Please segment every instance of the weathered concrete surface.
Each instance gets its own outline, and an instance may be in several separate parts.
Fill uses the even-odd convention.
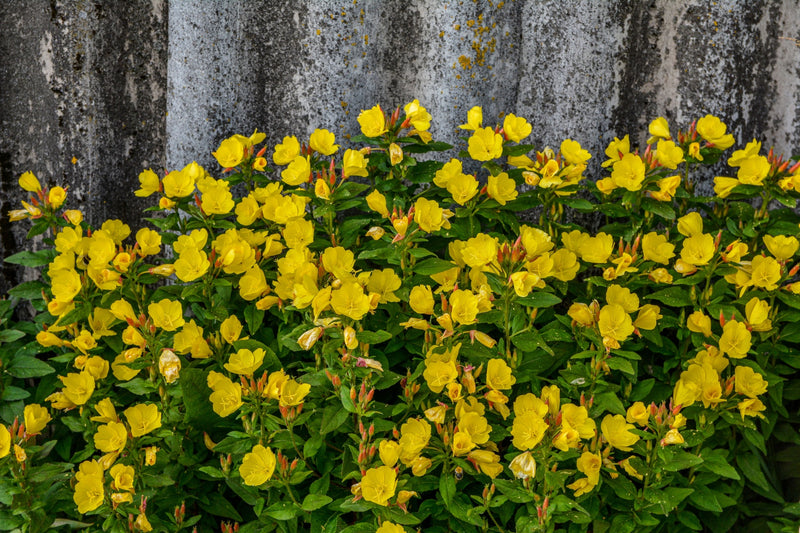
[[[17,176],[29,168],[50,182],[68,180],[92,222],[113,216],[134,220],[141,205],[132,195],[140,169],[169,170],[196,160],[216,175],[220,170],[210,153],[230,134],[266,131],[270,149],[286,135],[305,137],[316,127],[331,129],[346,144],[345,135],[358,133],[357,112],[380,102],[387,110],[418,97],[434,116],[431,132],[439,139],[460,144],[458,129],[471,105],[483,105],[486,125],[502,122],[503,112],[525,116],[534,126],[531,143],[556,148],[565,137],[576,139],[594,154],[593,169],[598,169],[607,142],[629,132],[634,143],[644,143],[648,121],[663,114],[675,130],[708,113],[718,114],[742,143],[757,135],[764,145],[788,153],[800,150],[800,0],[770,0],[713,3],[706,0],[468,0],[448,1],[434,0],[159,0],[128,2],[7,1],[0,15],[5,31],[0,37],[0,147],[2,211],[18,203]],[[23,241],[3,224],[0,256],[20,247]]]
[[[167,5],[161,0],[146,2],[108,2],[9,0],[0,11],[0,147],[0,211],[3,215],[0,237],[0,258],[31,244],[24,240],[26,221],[11,228],[5,215],[8,210],[18,208],[23,195],[17,184],[18,175],[30,169],[47,185],[69,185],[70,206],[84,210],[88,221],[98,224],[107,218],[119,218],[138,224],[139,210],[144,204],[131,196],[132,186],[143,167],[164,168],[164,118],[166,107],[166,65]],[[0,293],[13,283],[11,270],[4,267],[0,281]]]

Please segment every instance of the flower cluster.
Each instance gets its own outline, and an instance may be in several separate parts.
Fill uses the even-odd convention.
[[[452,149],[430,133],[432,115],[416,100],[388,114],[378,105],[359,114],[360,133],[346,149],[331,131],[317,128],[307,139],[288,135],[268,153],[263,132],[229,137],[212,153],[220,168],[207,170],[193,161],[180,170],[141,172],[136,196],[154,198],[152,227],[134,231],[119,219],[92,225],[77,211],[65,209],[66,189],[44,186],[28,171],[18,181],[30,197],[9,218],[33,220],[32,234],[47,233],[48,248],[9,257],[10,263],[43,267],[42,278],[11,290],[12,298],[28,297],[37,313],[32,323],[11,327],[12,301],[0,302],[2,369],[0,423],[0,501],[13,507],[8,523],[50,524],[68,519],[111,531],[209,529],[254,531],[289,528],[397,533],[410,530],[519,531],[651,530],[669,528],[726,530],[756,512],[760,498],[783,502],[770,450],[775,442],[794,442],[785,400],[795,400],[800,288],[797,276],[800,166],[753,141],[727,158],[738,177],[715,177],[715,198],[694,196],[696,178],[736,143],[723,121],[708,114],[673,136],[665,117],[651,122],[646,147],[634,147],[628,135],[609,142],[599,177],[586,176],[592,154],[568,138],[556,149],[523,144],[533,131],[527,119],[507,113],[499,125],[485,125],[481,107],[469,109],[459,157],[416,157]],[[575,222],[574,211],[596,217],[594,230]],[[519,211],[539,207],[539,221],[520,222]],[[789,524],[795,507],[770,511]],[[465,172],[467,159],[481,166],[475,174]]]

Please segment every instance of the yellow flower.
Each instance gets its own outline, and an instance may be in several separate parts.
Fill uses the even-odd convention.
[[[303,403],[305,397],[310,393],[311,385],[307,383],[300,383],[292,379],[288,379],[283,382],[280,388],[279,405],[282,407],[290,407],[299,405]]]
[[[95,388],[95,380],[88,372],[83,371],[78,374],[74,373],[68,373],[66,377],[58,376],[64,386],[62,391],[66,398],[74,404],[79,406],[85,404],[91,396]]]
[[[138,404],[125,410],[124,413],[130,427],[131,435],[134,437],[142,436],[153,431],[161,426],[161,414],[155,404]]]
[[[382,440],[379,445],[379,456],[384,465],[388,467],[394,467],[399,458],[400,445],[396,441]]]
[[[139,247],[139,252],[143,257],[160,253],[161,241],[161,236],[156,232],[147,228],[141,228],[136,235],[136,241]]]
[[[281,172],[282,181],[287,184],[293,186],[298,186],[307,182],[311,176],[310,156],[305,157],[298,155],[289,165],[288,167]]]
[[[434,407],[428,409],[424,411],[425,416],[427,420],[433,423],[438,424],[444,424],[446,415],[447,407],[441,404]],[[453,383],[448,386],[448,393],[452,386],[460,386],[459,384]]]
[[[599,482],[599,475],[602,464],[602,460],[600,455],[596,453],[587,452],[582,453],[581,457],[577,461],[577,469],[584,474],[585,474],[591,483],[596,484]]]
[[[295,136],[285,136],[281,144],[276,145],[275,150],[272,157],[275,164],[282,166],[290,164],[293,160],[300,155],[300,144]]]
[[[740,183],[738,179],[734,178],[726,177],[722,176],[718,176],[714,178],[714,192],[718,197],[723,199],[728,197],[735,187],[737,187]]]
[[[468,111],[467,118],[467,123],[457,126],[461,129],[470,131],[474,131],[482,126],[482,122],[483,118],[482,109],[480,106],[474,106]]]
[[[772,324],[769,318],[770,310],[771,310],[768,302],[761,300],[757,297],[753,297],[748,302],[745,308],[746,320],[750,327],[754,331],[768,331],[772,328]]]
[[[310,136],[309,144],[311,149],[325,156],[330,156],[338,151],[339,145],[335,145],[335,135],[326,129],[316,129]]]
[[[488,161],[498,158],[502,155],[503,145],[503,137],[494,131],[491,127],[476,129],[468,141],[468,151],[472,159],[480,161]]]
[[[426,361],[426,367],[423,376],[432,392],[437,393],[441,393],[443,388],[454,382],[458,376],[458,371],[454,362],[450,361],[446,362],[440,361]]]
[[[36,177],[31,171],[27,171],[20,176],[19,181],[19,185],[23,190],[36,193],[42,190],[39,180]]]
[[[505,116],[503,124],[503,131],[506,137],[511,141],[519,143],[521,140],[530,135],[532,128],[531,124],[528,123],[526,119],[522,117],[518,117],[513,114],[509,114]]]
[[[516,189],[516,182],[504,172],[496,176],[492,176],[490,175],[488,179],[487,190],[489,197],[495,200],[501,205],[506,205],[507,202],[517,198],[518,193]]]
[[[147,518],[145,513],[141,512],[137,517],[134,522],[134,526],[135,530],[145,533],[152,531],[152,526]]]
[[[150,303],[148,306],[148,313],[155,326],[166,331],[174,331],[184,325],[185,321],[183,317],[183,310],[180,301],[167,299],[163,299],[156,303]]]
[[[387,505],[389,499],[395,495],[397,482],[396,473],[393,468],[386,466],[382,466],[369,469],[362,478],[361,485],[362,497],[367,501],[383,506]]]
[[[414,216],[414,221],[416,221],[421,229],[427,233],[431,233],[442,229],[442,227],[449,228],[450,225],[447,219],[445,210],[441,208],[437,202],[433,200],[428,200],[424,198],[419,198],[414,206],[415,211]],[[448,211],[447,213],[453,214]]]
[[[231,315],[222,322],[220,326],[220,333],[222,337],[228,344],[232,344],[239,339],[240,336],[243,329],[243,326],[236,315]]]
[[[675,175],[658,180],[657,184],[660,190],[656,192],[651,192],[651,196],[655,199],[661,201],[670,201],[675,194],[681,182],[681,175]]]
[[[461,251],[461,256],[465,264],[473,268],[480,269],[497,260],[498,243],[496,238],[483,233],[478,233],[476,236],[469,239]]]
[[[603,307],[600,312],[598,325],[601,335],[615,340],[620,342],[626,340],[634,331],[634,327],[630,317],[623,307],[617,304],[611,304]]]
[[[85,476],[76,483],[74,491],[73,500],[77,506],[78,512],[82,514],[95,510],[103,504],[105,494],[103,480],[102,476]]]
[[[662,140],[657,143],[656,159],[660,165],[666,168],[674,170],[678,165],[684,161],[684,155],[683,150],[672,141],[666,140]],[[680,182],[680,178],[678,175],[678,180],[675,186]],[[672,193],[674,195],[674,189]]]
[[[101,451],[106,453],[121,452],[127,442],[127,428],[121,422],[112,421],[99,427],[94,437],[94,443],[96,448]]]
[[[670,139],[671,137],[667,120],[663,117],[658,117],[651,122],[648,127],[648,131],[651,137],[646,143],[651,144],[659,139]]]
[[[56,209],[60,207],[64,202],[66,198],[66,190],[59,186],[57,186],[50,189],[48,193],[47,202],[51,207]]]
[[[52,419],[47,409],[39,404],[32,404],[24,406],[23,415],[25,426],[25,430],[26,434],[31,435],[39,434],[44,429],[48,422]]]
[[[401,461],[407,466],[411,466],[417,459],[422,450],[427,446],[431,436],[431,426],[427,421],[420,419],[408,419],[401,427],[401,436],[399,440],[399,456]]]
[[[94,408],[100,416],[91,417],[91,421],[102,422],[117,422],[118,419],[114,405],[109,398],[105,398],[97,403]]]
[[[492,479],[496,478],[503,471],[503,467],[500,463],[500,456],[495,453],[488,450],[473,450],[468,455],[468,459],[476,463],[481,471]]]
[[[259,486],[267,482],[272,476],[274,472],[276,464],[276,460],[275,455],[271,449],[260,444],[256,444],[251,451],[245,455],[242,464],[239,468],[239,472],[245,484],[251,486]]]
[[[512,426],[511,434],[513,438],[512,444],[518,449],[522,451],[526,451],[531,449],[537,445],[542,439],[549,426],[537,413],[530,411],[522,413],[517,413]]]
[[[162,181],[164,193],[168,198],[180,198],[189,196],[195,191],[195,179],[187,172],[175,170],[168,173]]]
[[[504,360],[495,358],[489,360],[487,367],[486,381],[489,388],[495,390],[509,390],[516,383],[516,379],[512,374],[512,370]]]
[[[488,442],[492,428],[483,416],[475,412],[461,412],[458,418],[458,425],[459,431],[463,432],[469,435],[471,441],[478,445],[484,444]]]
[[[10,432],[4,424],[0,424],[0,459],[5,457],[10,454],[11,444],[11,436]]]
[[[764,243],[772,255],[779,261],[785,261],[792,258],[800,247],[800,241],[793,236],[778,235],[778,236],[765,235],[763,238]]]
[[[160,356],[158,365],[159,371],[164,378],[167,384],[170,384],[174,382],[178,379],[181,367],[181,362],[177,355],[170,349],[163,349]]]
[[[118,491],[123,491],[134,492],[134,469],[130,466],[117,463],[110,468],[109,473],[113,480],[112,487],[113,488]]]
[[[331,273],[339,279],[348,279],[354,267],[354,255],[352,251],[346,250],[340,246],[331,248],[326,248],[323,252],[321,258],[323,267],[326,271]]]
[[[657,234],[656,232],[651,232],[644,235],[642,239],[642,250],[645,260],[649,261],[653,261],[660,264],[668,264],[670,259],[674,256],[674,245],[668,242],[666,236]]]
[[[709,114],[702,118],[698,119],[696,126],[697,133],[705,140],[716,148],[724,150],[733,145],[735,141],[732,134],[726,134],[727,127],[719,118]]]
[[[209,387],[213,391],[209,398],[212,403],[212,407],[215,413],[222,417],[226,417],[236,411],[242,405],[241,392],[241,385],[233,382],[225,376],[216,372],[211,371],[207,379]]]
[[[471,175],[460,173],[448,179],[446,188],[453,198],[453,201],[460,205],[464,205],[478,193],[479,185],[478,181]]]
[[[385,269],[372,271],[366,286],[368,292],[380,295],[379,303],[398,302],[401,300],[393,294],[397,290],[402,286],[402,281],[398,275],[390,267]]]
[[[696,212],[691,212],[678,219],[677,230],[686,237],[691,237],[702,233],[703,229],[703,220],[700,214]]]
[[[357,150],[348,149],[343,156],[342,170],[345,177],[355,176],[368,177],[367,161],[363,154]]]
[[[641,189],[645,176],[645,164],[638,155],[627,153],[620,160],[613,164],[613,169],[611,178],[616,186],[624,188],[630,191],[637,191]]]
[[[451,442],[451,451],[455,457],[463,456],[470,452],[476,445],[471,439],[469,434],[459,430],[454,433]]]
[[[246,146],[235,136],[234,136],[222,141],[216,152],[212,152],[212,154],[223,168],[232,168],[237,166],[241,163],[245,156],[245,152]]]
[[[635,427],[631,424],[628,424],[622,415],[615,415],[607,414],[603,419],[601,423],[601,431],[606,441],[613,447],[622,451],[631,451],[631,446],[639,440],[639,436],[629,432]]]
[[[737,406],[740,411],[743,421],[745,416],[757,416],[764,419],[762,412],[767,408],[760,399],[749,399],[741,400]]]
[[[641,401],[637,401],[628,408],[626,415],[626,421],[630,423],[635,423],[644,427],[648,425],[650,414],[649,408]]]
[[[713,257],[715,252],[714,237],[709,234],[696,234],[684,240],[681,252],[681,259],[688,264],[695,266],[699,266],[706,265]]]
[[[530,452],[526,451],[518,455],[510,462],[509,467],[514,474],[516,478],[525,480],[534,478],[536,474],[536,464],[535,460]]]
[[[600,231],[595,237],[587,236],[580,241],[578,253],[583,261],[596,264],[605,263],[613,252],[614,240],[612,236]]]
[[[230,356],[229,362],[224,365],[225,369],[236,374],[248,376],[252,376],[258,368],[262,365],[266,351],[260,348],[253,351],[246,349],[241,349]]]
[[[635,328],[642,330],[652,330],[656,327],[658,319],[662,318],[660,311],[660,307],[652,304],[646,304],[640,308],[638,315],[633,324]]]
[[[712,335],[711,324],[711,319],[702,312],[698,310],[693,312],[687,319],[687,327],[691,332],[702,333],[705,337],[709,337]]]
[[[401,526],[388,521],[384,521],[381,525],[376,531],[376,533],[405,533],[406,530]]]
[[[219,214],[224,215],[230,213],[233,209],[235,205],[232,194],[229,189],[227,181],[222,180],[216,180],[207,186],[202,193],[201,198],[201,210],[207,215]]]
[[[379,105],[376,105],[368,110],[362,110],[357,118],[361,131],[366,137],[373,138],[378,137],[387,132],[385,116],[382,109]]]
[[[431,116],[424,107],[420,105],[418,100],[416,99],[404,106],[404,111],[406,115],[406,119],[405,122],[409,124],[419,133],[428,130],[430,126]]]
[[[754,155],[741,161],[737,176],[739,183],[747,185],[762,185],[764,180],[770,172],[771,166],[766,156]]]
[[[639,299],[637,295],[624,287],[615,284],[608,287],[606,293],[606,300],[608,304],[616,304],[622,307],[626,313],[633,313],[639,309]]]
[[[463,173],[463,166],[461,161],[456,159],[451,159],[441,167],[435,174],[433,181],[436,186],[442,188],[446,188],[449,181],[453,178]]]
[[[781,277],[781,268],[779,263],[771,257],[761,256],[756,256],[752,259],[751,266],[751,275],[750,284],[756,287],[763,288],[768,291],[776,290],[777,284]]]
[[[128,381],[132,379],[142,370],[140,369],[133,369],[128,366],[127,365],[142,356],[142,348],[132,348],[119,353],[111,365],[111,369],[115,378],[121,381]]]
[[[470,290],[454,290],[451,295],[449,301],[451,308],[450,314],[453,321],[465,325],[475,323],[478,310],[478,298]]]
[[[560,151],[565,161],[570,165],[585,165],[592,156],[587,150],[583,149],[578,142],[570,139],[565,139],[560,146]]]
[[[735,320],[731,320],[724,325],[722,334],[719,341],[719,348],[721,352],[731,358],[745,358],[750,349],[751,345],[751,334],[745,323],[742,323]]]
[[[766,393],[767,389],[767,383],[761,374],[756,372],[752,368],[741,365],[736,367],[735,372],[735,392],[750,398],[755,398],[759,395]]]
[[[338,289],[332,290],[331,294],[330,303],[334,312],[339,315],[348,317],[354,320],[361,320],[367,313],[370,309],[370,300],[369,296],[365,294],[361,286],[355,282],[346,282]]]

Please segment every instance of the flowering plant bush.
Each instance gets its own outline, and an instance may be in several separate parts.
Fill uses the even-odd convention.
[[[600,180],[585,179],[591,154],[569,138],[556,150],[523,144],[532,128],[524,118],[506,114],[501,127],[484,126],[480,107],[468,111],[466,149],[444,163],[425,155],[454,148],[431,137],[431,115],[416,100],[388,115],[378,105],[359,114],[361,149],[343,149],[329,130],[316,129],[307,141],[288,136],[270,154],[277,171],[268,167],[264,133],[226,138],[213,154],[222,168],[209,172],[194,162],[170,173],[141,172],[136,196],[159,198],[150,227],[134,232],[118,219],[93,227],[67,205],[63,187],[45,187],[28,171],[19,180],[31,198],[9,217],[33,221],[31,235],[47,233],[48,249],[14,254],[7,262],[44,269],[41,280],[22,283],[0,305],[0,423],[0,530],[44,531],[63,527],[110,531],[329,531],[397,533],[403,531],[726,531],[735,525],[792,532],[800,505],[785,496],[778,464],[797,455],[800,288],[797,278],[799,164],[763,151],[756,140],[726,156],[737,177],[715,177],[715,197],[694,195],[696,176],[736,144],[721,120],[709,115],[674,134],[663,117],[651,122],[647,145],[634,150],[628,135],[609,144]],[[19,299],[28,299],[37,313],[32,321],[14,322],[12,312]],[[533,209],[539,223],[523,223],[517,213]]]

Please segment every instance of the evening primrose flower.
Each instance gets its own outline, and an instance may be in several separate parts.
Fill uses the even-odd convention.
[[[631,451],[631,446],[639,441],[639,436],[630,432],[635,427],[631,424],[627,423],[624,416],[607,414],[603,419],[601,423],[601,431],[606,441],[613,447],[622,451]]]
[[[171,349],[163,349],[159,358],[158,365],[159,371],[164,378],[167,384],[174,383],[179,377],[181,366],[181,360]]]
[[[368,161],[360,151],[356,150],[348,149],[343,156],[342,170],[345,177],[354,176],[367,177],[368,173],[367,167]]]
[[[103,504],[105,494],[103,480],[102,476],[85,476],[76,483],[74,490],[73,500],[77,506],[78,512],[84,514],[96,509]]]
[[[501,205],[506,205],[507,202],[516,199],[518,194],[516,187],[516,182],[504,172],[496,176],[489,176],[487,186],[487,190],[489,197],[495,200]]]
[[[628,153],[623,155],[621,159],[613,164],[613,169],[611,178],[616,186],[624,188],[630,191],[637,191],[641,189],[645,176],[645,165],[640,156]]]
[[[498,158],[502,155],[503,145],[503,137],[497,133],[490,127],[476,129],[468,141],[468,151],[472,159],[479,161],[488,161]]]
[[[474,131],[481,127],[483,118],[482,108],[479,106],[474,106],[468,111],[467,118],[467,123],[458,126],[458,128],[463,130]]]
[[[123,412],[130,427],[131,436],[136,437],[142,436],[153,431],[161,426],[161,414],[155,404],[138,404],[127,409]]]
[[[493,390],[509,390],[516,382],[516,378],[512,375],[512,370],[503,359],[494,358],[489,360],[487,367],[486,381],[489,388]]]
[[[376,105],[368,110],[362,110],[358,115],[357,120],[360,126],[362,134],[370,138],[378,137],[387,132],[385,116],[383,111],[379,105]]]
[[[430,200],[423,198],[419,198],[415,204],[414,209],[415,209],[414,220],[419,225],[420,229],[427,233],[431,233],[439,230],[443,228],[449,228],[450,225],[445,214],[451,212],[447,212],[434,200]]]
[[[97,432],[94,436],[94,444],[97,449],[105,453],[109,453],[120,452],[125,446],[127,442],[127,435],[128,431],[125,425],[119,422],[112,421],[106,424],[99,426]]]
[[[598,323],[599,330],[603,337],[608,337],[619,342],[626,340],[634,331],[634,327],[630,316],[619,304],[611,304],[603,307],[600,312]]]
[[[733,134],[726,134],[727,126],[717,117],[709,114],[704,117],[697,120],[696,127],[697,133],[706,141],[721,150],[725,150],[734,144],[735,140]]]
[[[66,377],[58,376],[64,386],[62,391],[66,398],[75,405],[78,406],[85,404],[91,396],[95,388],[95,381],[89,372],[83,371],[79,373],[68,373]]]
[[[514,474],[516,478],[525,480],[534,478],[536,474],[536,464],[535,460],[530,452],[526,451],[518,455],[510,462],[509,467]]]
[[[750,284],[756,287],[762,288],[768,291],[776,290],[777,284],[781,277],[781,268],[779,263],[774,258],[760,255],[754,257],[751,262],[751,271]]]
[[[668,264],[670,259],[674,256],[674,244],[671,244],[664,235],[660,235],[655,232],[651,232],[644,235],[642,239],[642,250],[645,260],[649,261],[653,261],[660,264]]]
[[[281,172],[282,181],[288,185],[297,186],[307,182],[311,176],[310,156],[303,157],[299,155],[293,159],[293,160],[286,169]]]
[[[420,105],[419,101],[416,99],[404,106],[404,111],[406,115],[405,123],[409,123],[416,132],[423,132],[429,129],[432,117],[423,106]]]
[[[223,168],[232,168],[237,166],[241,163],[245,156],[245,151],[246,147],[235,135],[222,141],[216,152],[212,152],[212,154]]]
[[[503,127],[503,131],[507,139],[519,143],[521,140],[530,135],[532,128],[531,124],[523,117],[518,117],[513,114],[509,114],[504,117]]]
[[[651,136],[646,143],[651,144],[660,139],[669,139],[671,138],[669,130],[669,126],[665,117],[659,117],[650,122],[648,127],[648,131]]]
[[[779,261],[785,261],[792,258],[800,247],[800,241],[793,236],[777,235],[779,236],[764,235],[763,241],[770,253]]]
[[[383,506],[387,505],[389,499],[395,495],[397,483],[396,473],[393,468],[386,466],[380,466],[380,467],[368,469],[362,478],[361,483],[361,490],[364,500]]]
[[[48,422],[52,420],[51,416],[46,408],[38,404],[29,404],[24,407],[23,414],[25,426],[25,432],[29,435],[39,434],[46,426]]]
[[[296,157],[300,156],[300,144],[295,136],[286,136],[280,144],[276,145],[272,158],[274,163],[277,165],[284,166],[289,164],[294,161]]]
[[[522,451],[526,451],[531,449],[537,445],[542,439],[549,426],[542,417],[531,411],[516,414],[511,431],[513,438],[512,444],[518,449]]]
[[[11,436],[10,432],[4,424],[0,424],[0,459],[4,458],[10,454],[11,444]]]
[[[715,252],[714,235],[706,234],[696,234],[684,240],[681,252],[681,259],[690,265],[697,266],[707,265],[713,257]]]
[[[292,379],[288,379],[281,384],[279,399],[279,405],[282,407],[291,407],[299,405],[303,403],[305,397],[310,393],[311,385],[307,383],[301,383]]]
[[[211,371],[207,379],[208,385],[213,391],[209,399],[212,403],[212,407],[215,413],[222,417],[226,417],[240,408],[242,404],[241,393],[241,385],[233,382],[225,376],[216,372]]]
[[[311,149],[323,155],[328,156],[332,155],[338,151],[339,145],[335,145],[335,135],[327,129],[316,129],[310,136],[309,144]]]
[[[249,486],[259,486],[267,482],[272,476],[274,472],[276,464],[276,458],[274,453],[269,447],[265,447],[261,444],[257,444],[252,448],[251,452],[245,454],[242,464],[238,469],[244,483]]]
[[[687,317],[687,327],[691,332],[702,333],[705,337],[709,337],[712,335],[711,324],[711,319],[701,311],[697,310]]]
[[[357,282],[349,282],[342,284],[341,288],[332,290],[331,294],[330,303],[333,310],[337,315],[345,316],[354,320],[360,320],[370,311],[370,300],[369,296],[365,294],[362,287]]]
[[[719,348],[721,352],[729,357],[738,359],[746,357],[751,347],[751,338],[752,336],[745,323],[742,323],[735,320],[732,320],[725,323],[722,334],[719,341]]]
[[[451,194],[453,201],[460,205],[464,205],[478,193],[479,184],[474,176],[461,173],[450,178],[447,183],[446,189]]]
[[[187,172],[175,170],[167,174],[162,181],[164,193],[168,198],[182,198],[191,195],[195,189],[195,179]]]
[[[441,393],[444,388],[455,381],[458,376],[458,371],[454,362],[450,361],[446,362],[438,361],[426,361],[426,367],[423,376],[431,391],[435,393]]]
[[[148,304],[148,313],[155,326],[166,331],[174,331],[184,325],[185,321],[183,317],[183,310],[180,301],[167,299],[163,299],[158,302]]]
[[[770,163],[765,156],[755,155],[741,161],[737,175],[739,183],[747,185],[762,185],[764,180],[772,169]]]
[[[756,372],[750,367],[740,365],[735,368],[735,392],[750,398],[755,398],[767,391],[767,383],[761,374]]]

